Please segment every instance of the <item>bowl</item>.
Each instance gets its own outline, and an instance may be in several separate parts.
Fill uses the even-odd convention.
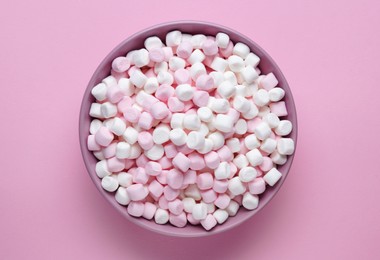
[[[287,107],[288,113],[287,119],[293,123],[293,130],[289,136],[293,139],[296,146],[297,136],[297,122],[296,109],[290,88],[284,76],[275,62],[260,46],[246,36],[232,29],[219,25],[207,22],[193,21],[176,21],[160,24],[143,30],[131,36],[122,42],[108,54],[100,64],[92,76],[85,91],[80,111],[79,126],[79,135],[81,151],[86,168],[93,182],[99,191],[110,204],[128,220],[144,228],[161,234],[182,237],[197,237],[215,234],[228,230],[244,222],[253,216],[262,209],[274,197],[281,187],[285,180],[291,167],[294,155],[289,156],[287,161],[284,165],[277,167],[283,176],[274,187],[267,186],[266,190],[260,197],[259,207],[254,210],[248,211],[241,207],[238,213],[235,217],[230,217],[224,224],[215,226],[211,231],[206,231],[200,226],[193,226],[189,224],[182,228],[178,228],[169,224],[163,225],[158,225],[152,219],[151,221],[141,218],[137,218],[133,217],[128,214],[125,206],[118,204],[114,198],[114,194],[106,191],[101,187],[101,181],[97,176],[95,170],[95,165],[97,160],[87,148],[87,138],[91,119],[89,115],[90,106],[95,100],[91,94],[91,89],[103,79],[110,74],[111,63],[114,58],[124,55],[129,51],[143,47],[144,40],[148,37],[153,36],[157,36],[164,40],[167,33],[174,30],[179,30],[184,33],[195,34],[215,35],[219,32],[223,32],[229,35],[231,40],[235,43],[240,42],[244,43],[250,47],[251,51],[260,57],[261,61],[258,67],[264,75],[272,71],[276,76],[280,86],[285,90],[286,94],[284,98]]]

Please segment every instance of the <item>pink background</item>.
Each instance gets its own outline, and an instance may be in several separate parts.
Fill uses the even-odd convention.
[[[1,132],[0,231],[0,259],[229,259],[380,259],[380,197],[379,142],[380,122],[379,112],[380,8],[378,1],[300,1],[219,1],[215,6],[204,1],[103,1],[39,1],[1,1],[0,6],[0,80]],[[91,182],[81,158],[78,139],[78,117],[81,98],[87,83],[99,63],[111,49],[128,36],[146,27],[163,22],[181,19],[191,19],[215,22],[235,29],[250,37],[270,53],[282,69],[292,89],[298,110],[299,124],[299,139],[296,157],[288,179],[274,200],[262,211],[243,225],[220,235],[196,239],[185,239],[162,236],[142,229],[128,222],[108,205]]]

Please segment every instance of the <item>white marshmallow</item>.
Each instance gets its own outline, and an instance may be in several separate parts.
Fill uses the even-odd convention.
[[[267,123],[262,121],[256,127],[254,131],[254,132],[256,136],[259,140],[264,140],[270,136],[271,134],[271,129]]]
[[[252,166],[257,166],[261,164],[262,164],[263,160],[263,156],[262,155],[258,149],[254,149],[245,154],[248,160]]]
[[[97,119],[95,119],[91,121],[90,126],[90,133],[93,135],[98,131],[101,126],[103,126],[102,122],[99,120]]]
[[[170,132],[170,128],[168,125],[164,125],[162,124],[158,126],[153,130],[152,136],[154,144],[162,144],[168,141],[169,139]]]
[[[243,114],[242,113],[243,118],[248,119],[246,120],[252,119],[258,115],[259,111],[255,104],[251,102],[250,103],[250,108],[248,112]]]
[[[166,71],[163,71],[163,70],[159,72],[157,76],[157,79],[160,84],[163,84],[172,85],[174,81],[174,78],[172,74]]]
[[[125,142],[118,142],[116,146],[116,158],[121,159],[125,159],[129,157],[130,156],[131,146],[129,143]]]
[[[274,186],[282,176],[281,172],[280,172],[275,168],[273,168],[265,174],[263,178],[266,183],[271,186]]]
[[[201,123],[201,122],[197,114],[187,114],[184,116],[183,123],[184,128],[188,129],[189,130],[199,130]]]
[[[255,95],[254,95],[253,99],[256,105],[261,107],[267,105],[269,102],[269,97],[268,92],[264,89],[259,89]]]
[[[295,148],[293,139],[289,138],[279,138],[281,139],[277,140],[277,150],[280,154],[285,155],[289,155],[293,154]]]
[[[102,104],[96,103],[92,103],[90,109],[89,114],[91,117],[98,118],[104,118],[104,117],[101,110]]]
[[[246,187],[245,186],[241,181],[239,177],[234,177],[228,181],[228,190],[235,196],[241,195],[242,194],[246,191]]]
[[[246,85],[242,85],[239,83],[241,85],[237,85],[236,88],[236,92],[235,94],[236,96],[249,97],[253,95],[249,95],[248,92],[247,87]]]
[[[213,215],[214,217],[218,223],[218,224],[222,224],[228,219],[229,215],[227,211],[226,210],[218,209],[213,213]]]
[[[134,53],[133,58],[133,62],[135,65],[135,66],[140,68],[145,66],[149,64],[150,60],[149,56],[149,52],[145,49],[141,49]]]
[[[192,198],[197,201],[201,200],[201,194],[196,184],[191,184],[186,188],[184,193],[186,197],[188,197]]]
[[[270,154],[274,151],[275,151],[277,145],[277,141],[276,140],[271,138],[267,138],[267,139],[263,141],[260,147],[261,150],[269,154]]]
[[[231,55],[228,59],[228,65],[231,71],[235,72],[236,73],[240,72],[245,66],[244,61],[242,58],[236,55]]]
[[[171,129],[169,136],[170,139],[175,145],[180,146],[186,144],[187,140],[187,134],[180,128],[176,128],[172,130]]]
[[[208,212],[207,211],[207,206],[203,203],[199,203],[193,206],[192,215],[194,219],[198,220],[202,220],[206,218]]]
[[[128,96],[132,96],[133,95],[135,91],[135,87],[134,86],[129,78],[120,78],[118,82],[118,86],[124,95]]]
[[[128,205],[130,203],[130,199],[126,190],[127,189],[123,187],[119,187],[116,192],[115,195],[115,199],[119,204],[124,205]]]
[[[220,32],[218,34],[217,32],[216,38],[216,42],[219,48],[227,48],[228,45],[230,40],[229,36],[227,34]]]
[[[240,206],[236,201],[232,200],[231,199],[230,203],[226,209],[225,209],[229,215],[230,216],[232,217],[236,215],[240,207]]]
[[[106,84],[108,88],[109,87],[112,86],[117,85],[117,81],[116,78],[111,75],[107,77],[102,80],[102,83]]]
[[[147,80],[147,77],[139,70],[135,70],[130,76],[130,80],[132,84],[136,86],[138,88],[143,88]]]
[[[227,147],[229,148],[232,153],[235,153],[240,151],[240,142],[238,138],[230,138],[232,139],[228,139],[226,142]]]
[[[104,118],[108,118],[113,117],[117,114],[117,106],[109,102],[104,102],[106,103],[101,104],[101,112]]]
[[[111,127],[115,118],[112,117],[112,118],[107,119],[103,121],[103,125],[110,130]]]
[[[131,144],[129,159],[136,159],[141,155],[142,151],[142,149],[138,143],[136,143],[132,145]]]
[[[225,98],[229,98],[234,95],[235,95],[236,91],[236,88],[234,84],[229,81],[224,81],[218,86],[217,91],[221,96]]]
[[[249,47],[246,44],[239,42],[237,43],[236,43],[233,49],[233,54],[239,56],[244,59],[247,57],[250,52],[250,51]]]
[[[250,150],[257,148],[260,146],[260,142],[257,138],[255,134],[251,134],[251,135],[246,136],[244,140],[244,143],[246,147]]]
[[[245,193],[243,197],[242,202],[243,207],[249,210],[252,210],[257,208],[259,203],[259,197],[257,195],[253,195],[248,192],[246,193]]]
[[[260,58],[255,54],[251,52],[247,55],[247,56],[244,61],[246,66],[250,66],[255,67],[259,64],[260,60]]]
[[[200,120],[204,122],[211,122],[213,118],[213,114],[210,108],[206,107],[202,107],[197,110],[197,114]]]
[[[208,38],[205,35],[201,34],[195,34],[197,35],[192,35],[190,41],[194,49],[198,49],[202,48],[202,46],[203,42]]]
[[[172,116],[170,124],[171,128],[183,128],[183,124],[185,116],[185,114],[181,113],[176,113],[172,114]]]
[[[213,140],[212,142],[209,138],[205,138],[205,142],[202,148],[201,149],[197,149],[197,152],[201,154],[206,154],[213,150]]]
[[[194,89],[190,86],[192,85],[186,84],[181,84],[177,86],[175,90],[175,93],[179,100],[184,101],[188,101],[192,99],[194,95]]]
[[[182,37],[181,42],[186,42],[186,41],[190,42],[192,38],[193,35],[189,34],[182,34]]]
[[[117,176],[118,181],[120,186],[125,187],[125,188],[128,187],[133,184],[133,178],[132,174],[124,172],[120,172]]]
[[[258,74],[255,68],[251,66],[247,66],[240,71],[242,72],[240,72],[245,82],[249,84],[253,83],[258,77]]]
[[[144,42],[144,47],[149,51],[155,48],[159,48],[163,47],[163,43],[162,43],[161,39],[156,36],[152,36],[147,38],[146,39]]]
[[[166,46],[170,47],[177,46],[181,43],[182,34],[183,33],[178,30],[174,30],[176,31],[172,31],[168,33],[167,32],[166,39]]]
[[[263,118],[268,115],[271,111],[269,107],[267,106],[264,106],[260,107],[258,114],[258,116],[262,117]]]
[[[225,139],[222,133],[218,132],[212,132],[214,133],[209,134],[208,138],[213,142],[213,150],[217,150],[219,149],[224,145]]]
[[[214,84],[217,88],[224,80],[224,76],[222,72],[214,71],[212,71],[212,72],[208,74],[213,78],[214,82]]]
[[[268,91],[270,101],[275,102],[280,101],[285,95],[285,91],[281,88],[276,87]]]
[[[124,133],[123,132],[123,137],[125,141],[132,145],[136,143],[137,141],[138,136],[138,132],[135,128],[131,127],[127,127]]]
[[[110,131],[114,133],[115,135],[120,136],[125,132],[126,128],[126,123],[118,117],[115,117],[110,128]]]
[[[204,53],[200,50],[199,49],[195,49],[191,54],[187,60],[188,63],[192,65],[197,62],[200,63],[204,61],[206,57]]]
[[[94,151],[93,154],[95,157],[96,158],[100,161],[103,160],[105,160],[105,158],[102,152],[103,151]]]
[[[241,154],[237,155],[233,160],[233,162],[238,169],[241,169],[248,166],[249,164],[248,160],[245,155]]]
[[[165,62],[156,63],[154,67],[154,71],[156,75],[157,74],[158,76],[159,72],[164,71],[166,71],[167,73],[168,69],[168,63],[164,61]]]
[[[187,146],[191,149],[202,149],[202,146],[203,148],[205,142],[205,138],[202,133],[201,133],[197,131],[192,131],[188,134],[186,142]]]
[[[154,144],[152,148],[148,150],[144,153],[146,157],[152,160],[156,161],[160,159],[161,159],[164,154],[164,150],[163,146],[159,144]]]
[[[103,189],[109,192],[114,192],[118,188],[119,184],[116,177],[112,175],[110,176],[106,176],[102,179],[101,184],[101,185]]]
[[[230,106],[229,102],[225,99],[217,98],[212,98],[214,99],[210,99],[210,106],[211,110],[212,110],[216,113],[226,113],[229,111],[230,107]]]
[[[221,162],[218,167],[214,170],[215,179],[220,180],[228,179],[231,173],[231,171],[230,164],[226,162]]]
[[[251,108],[250,102],[245,98],[242,96],[235,96],[234,100],[233,101],[233,107],[238,111],[244,114],[244,113],[248,113]]]
[[[275,114],[273,113],[269,113],[267,114],[263,117],[263,119],[266,123],[267,122],[270,127],[271,128],[275,128],[279,125],[280,121],[279,117]]]
[[[184,206],[184,211],[187,213],[192,213],[193,209],[193,208],[196,204],[195,200],[192,198],[188,198],[186,197],[182,199],[182,202]]]
[[[291,121],[287,120],[281,120],[278,125],[275,129],[275,133],[278,135],[283,136],[289,135],[292,130],[292,125]]]
[[[193,64],[192,65],[190,68],[190,75],[193,80],[193,81],[197,81],[196,80],[199,76],[207,73],[204,64],[199,62],[197,62]]]
[[[170,58],[169,62],[169,66],[170,70],[175,71],[179,69],[181,69],[185,68],[186,64],[186,61],[183,59],[179,57],[175,56],[171,57],[173,58]]]
[[[249,182],[255,179],[257,175],[257,172],[255,168],[251,167],[243,167],[239,172],[239,177],[242,182]]]
[[[149,94],[151,94],[155,93],[157,89],[159,86],[159,85],[158,81],[156,77],[150,77],[150,79],[149,77],[145,83],[144,87],[144,91]]]
[[[222,114],[218,114],[213,122],[215,128],[220,131],[226,133],[232,132],[234,123],[231,117],[227,115]]]
[[[223,73],[224,79],[225,81],[229,81],[230,82],[235,86],[238,84],[237,81],[237,79],[235,73],[231,71],[227,71]]]
[[[167,210],[161,208],[157,208],[156,212],[155,213],[154,219],[157,224],[161,224],[162,225],[166,224],[169,220],[169,214]]]
[[[135,97],[135,101],[136,103],[134,105],[137,103],[138,105],[142,107],[144,104],[146,99],[147,100],[151,99],[155,99],[157,100],[154,96],[150,95],[144,91],[142,90],[138,92]]]
[[[107,85],[104,83],[99,83],[91,90],[91,94],[97,99],[95,100],[102,101],[106,99],[107,89]]]
[[[228,61],[220,57],[218,57],[216,56],[211,63],[210,68],[218,72],[224,72],[226,69],[228,65]]]
[[[101,160],[96,163],[95,171],[97,175],[99,178],[103,178],[109,175],[111,175],[111,173],[108,169],[107,163],[106,160]]]
[[[276,151],[274,151],[270,156],[271,160],[272,158],[273,163],[278,164],[276,165],[281,165],[285,164],[287,160],[287,156],[286,155],[282,155]]]
[[[247,131],[248,130],[247,121],[243,119],[239,119],[235,124],[234,129],[235,127],[235,133],[239,135],[244,135]]]

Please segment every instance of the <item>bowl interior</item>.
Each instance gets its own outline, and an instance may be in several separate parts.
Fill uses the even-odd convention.
[[[126,207],[118,204],[114,198],[114,193],[109,193],[102,189],[100,179],[96,176],[95,167],[97,160],[90,151],[87,150],[86,140],[89,133],[89,128],[91,120],[89,113],[91,103],[95,101],[91,94],[92,87],[99,83],[104,78],[110,74],[111,63],[114,58],[124,55],[129,51],[134,49],[138,49],[142,47],[145,39],[150,36],[158,36],[164,41],[167,33],[173,30],[179,30],[184,33],[195,34],[215,35],[219,32],[223,32],[229,35],[231,40],[235,43],[240,42],[244,43],[250,47],[251,51],[260,57],[261,61],[259,65],[260,70],[265,74],[272,72],[275,74],[279,82],[279,86],[285,90],[286,94],[284,99],[288,110],[288,114],[287,119],[293,123],[293,130],[290,136],[296,143],[297,139],[297,120],[295,107],[291,91],[281,71],[269,55],[260,47],[254,42],[245,36],[231,29],[221,26],[209,23],[189,21],[179,21],[158,25],[142,31],[132,36],[125,40],[114,49],[110,53],[100,64],[89,82],[83,98],[80,114],[79,129],[80,144],[83,158],[89,174],[94,183],[100,192],[108,201],[111,205],[129,220],[145,228],[162,234],[186,237],[206,236],[227,230],[245,221],[259,211],[270,201],[280,188],[285,180],[291,166],[294,155],[288,157],[288,161],[277,169],[284,175],[274,187],[267,187],[267,190],[260,197],[259,205],[257,209],[250,211],[241,208],[236,216],[230,218],[222,225],[218,225],[210,231],[205,231],[202,227],[189,225],[183,228],[177,228],[170,225],[159,225],[154,222],[141,218],[134,218],[127,213]]]

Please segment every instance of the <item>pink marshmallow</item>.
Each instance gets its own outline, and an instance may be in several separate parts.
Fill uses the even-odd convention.
[[[230,203],[231,199],[227,194],[219,194],[217,198],[214,202],[215,206],[216,206],[221,209],[226,209]]]
[[[265,182],[263,178],[257,178],[252,181],[248,183],[249,192],[254,195],[261,194],[265,191],[266,187],[266,186]]]
[[[163,47],[162,49],[164,53],[164,59],[165,61],[169,61],[172,56],[173,58],[173,49],[170,47]]]
[[[141,113],[138,109],[133,107],[128,107],[130,108],[125,108],[123,114],[125,119],[131,123],[136,123],[138,122],[141,115]]]
[[[161,62],[165,60],[165,54],[162,48],[151,48],[153,49],[149,50],[149,56],[150,60],[157,63]]]
[[[201,90],[209,91],[213,89],[214,85],[214,80],[211,76],[207,74],[203,74],[198,77],[196,81],[196,87]]]
[[[151,149],[152,148],[154,144],[152,135],[148,132],[147,131],[143,131],[138,134],[138,140],[137,138],[138,143],[142,149],[147,150]]]
[[[108,159],[115,156],[116,152],[116,150],[117,142],[115,141],[113,142],[109,145],[108,146],[103,148],[102,150],[103,156],[107,159]]]
[[[145,199],[149,193],[148,189],[143,185],[141,184],[132,184],[132,185],[126,188],[127,193],[129,197],[132,201],[139,201]]]
[[[168,171],[167,176],[167,183],[170,187],[174,189],[180,189],[183,183],[183,175],[180,171],[176,169],[171,169],[173,170]]]
[[[185,155],[187,155],[193,152],[194,150],[190,148],[185,144],[186,145],[178,146],[177,147],[177,151],[184,154]]]
[[[112,63],[112,69],[117,72],[120,73],[127,71],[130,67],[130,61],[125,57],[121,56],[114,59]]]
[[[281,102],[272,103],[269,105],[271,112],[277,115],[278,117],[283,116],[287,116],[288,114],[286,106],[284,101],[279,101]]]
[[[218,154],[214,151],[212,151],[208,153],[204,156],[206,166],[210,168],[211,169],[215,169],[219,166],[220,162],[220,158]]]
[[[147,174],[146,173],[144,168],[140,167],[138,167],[135,172],[133,176],[133,181],[134,183],[145,184],[147,183],[149,179],[149,175]]]
[[[160,121],[163,123],[165,123],[170,124],[172,116],[172,112],[169,110],[168,114],[165,118]]]
[[[169,217],[169,222],[173,225],[177,227],[183,228],[182,227],[186,226],[187,222],[186,214],[183,211],[182,213],[178,215],[170,214]]]
[[[168,158],[165,156],[164,156],[157,162],[161,165],[162,169],[166,169],[165,170],[172,168],[173,164],[172,166],[172,161]]]
[[[108,87],[107,92],[107,97],[110,102],[115,104],[116,103],[120,101],[124,96],[123,92],[121,90],[117,85],[113,85],[113,86]]]
[[[155,97],[160,100],[160,101],[165,102],[169,99],[169,97],[173,96],[175,92],[174,88],[172,86],[165,84],[161,84],[157,89],[155,93]]]
[[[142,104],[141,104],[143,108],[146,112],[150,112],[152,106],[159,102],[159,100],[155,97],[152,95],[147,95],[143,100]]]
[[[149,185],[148,188],[149,192],[157,198],[161,196],[163,193],[164,188],[157,180],[153,180]]]
[[[188,157],[190,160],[190,169],[195,170],[201,170],[205,168],[206,166],[204,159],[204,157],[198,153],[197,152],[193,152],[188,155]]]
[[[145,72],[144,75],[149,78],[152,77],[157,77],[157,76],[154,71],[154,68],[151,68]],[[152,64],[147,65],[151,67],[150,65]]]
[[[211,203],[215,201],[217,197],[217,193],[212,189],[208,189],[210,190],[202,190],[200,191],[202,199],[205,203]]]
[[[153,118],[158,119],[158,120],[163,119],[169,114],[169,110],[166,104],[162,102],[158,102],[154,104],[150,107],[150,112],[153,117]]]
[[[183,154],[183,153],[180,152],[173,158],[172,163],[175,167],[179,169],[183,172],[187,172],[185,171],[189,170],[191,161],[190,160],[188,157]]]
[[[273,88],[277,86],[278,82],[278,81],[274,74],[273,73],[269,73],[260,80],[260,86],[268,91]]]
[[[243,138],[240,142],[240,152],[241,154],[245,154],[250,151],[245,145],[244,139]]]
[[[185,104],[180,100],[176,97],[170,97],[168,100],[168,107],[170,111],[174,113],[176,112],[180,112],[184,111]]]
[[[256,118],[247,121],[247,132],[250,133],[254,133],[254,131],[256,128],[261,122],[262,121],[261,118],[257,117],[254,117]]]
[[[219,156],[221,161],[228,161],[226,162],[232,161],[233,157],[234,157],[233,154],[229,148],[225,145],[217,151],[218,155]]]
[[[138,123],[138,126],[142,128],[143,129],[148,130],[152,128],[153,123],[153,119],[152,115],[146,112],[142,112],[144,113],[141,113]]]
[[[145,164],[145,170],[147,174],[151,176],[155,176],[159,175],[162,171],[162,167],[159,163],[151,161],[150,161]]]
[[[124,96],[118,103],[117,105],[118,109],[119,112],[124,113],[126,109],[131,107],[132,106],[134,102],[132,98],[128,96]]]
[[[178,85],[183,84],[187,84],[191,83],[191,79],[190,72],[186,69],[179,69],[174,72],[174,79],[175,81]]]
[[[225,193],[227,191],[228,187],[228,181],[226,180],[218,180],[214,179],[213,188],[214,191],[218,193]]]
[[[177,149],[175,145],[171,143],[169,143],[165,145],[164,148],[165,153],[166,157],[170,159],[174,158],[177,154],[178,153]]]
[[[95,139],[96,143],[97,143],[102,146],[108,146],[112,141],[114,137],[114,136],[110,130],[107,127],[103,126],[99,128],[99,129],[95,134]]]
[[[168,203],[167,199],[163,196],[161,196],[158,201],[159,207],[166,210],[168,209]]]
[[[234,46],[232,42],[230,41],[227,46],[227,47],[223,49],[222,47],[219,51],[221,55],[225,58],[227,58],[232,55],[233,49]]]
[[[213,181],[213,177],[211,173],[206,172],[206,173],[199,174],[197,178],[197,185],[200,190],[207,190],[212,188],[214,183]]]
[[[215,218],[212,214],[208,214],[206,218],[205,219],[200,221],[200,222],[204,229],[208,231],[209,230],[210,230],[217,225],[217,222]]]
[[[125,161],[121,159],[115,158],[117,157],[113,157],[109,159],[107,159],[107,166],[109,171],[114,172],[118,172],[122,171],[125,167]]]
[[[168,170],[164,170],[157,176],[156,177],[157,181],[161,183],[162,185],[166,185],[167,183],[167,175],[169,171]]]
[[[154,204],[150,202],[145,202],[144,207],[143,215],[142,216],[147,219],[149,219],[147,220],[153,219],[154,216],[157,209],[157,206]]]
[[[190,224],[194,225],[198,225],[200,222],[200,220],[198,220],[194,219],[192,214],[190,213],[188,214],[187,215],[187,219]]]
[[[183,213],[184,207],[183,202],[181,200],[177,199],[174,200],[169,202],[168,204],[168,208],[171,213],[175,215],[181,215],[179,214]]]
[[[173,189],[169,186],[165,186],[163,190],[164,195],[167,200],[170,201],[171,201],[175,199],[179,196],[180,192],[180,190],[178,189]]]
[[[195,184],[197,179],[197,175],[196,171],[192,170],[190,170],[185,173],[184,174],[183,185],[186,185]]]
[[[240,112],[239,112],[233,108],[230,108],[226,115],[232,118],[233,122],[235,123],[239,120],[240,116]]]
[[[266,172],[272,169],[273,167],[273,162],[271,158],[266,156],[264,158],[263,156],[263,160],[262,164],[259,165],[259,167],[262,171]]]
[[[131,168],[135,165],[135,160],[130,159],[126,159],[124,160],[125,164],[125,169],[129,170]]]
[[[101,150],[101,146],[97,143],[95,139],[95,135],[89,135],[87,139],[87,147],[89,151],[97,151]]]
[[[141,167],[144,168],[145,166],[149,161],[149,159],[143,154],[142,154],[136,159],[136,163],[137,167]]]
[[[214,40],[208,39],[204,41],[202,45],[202,49],[205,55],[209,56],[214,55],[216,55],[218,52],[218,48],[217,44]]]
[[[176,53],[178,57],[185,59],[189,58],[193,50],[193,48],[190,42],[188,41],[184,41],[180,43],[180,44],[177,48]]]
[[[209,99],[209,93],[205,91],[195,91],[194,95],[192,100],[195,105],[199,107],[202,107],[207,106]]]
[[[137,217],[141,217],[144,213],[144,203],[140,202],[137,202],[131,201],[128,206],[127,211],[131,216]]]

